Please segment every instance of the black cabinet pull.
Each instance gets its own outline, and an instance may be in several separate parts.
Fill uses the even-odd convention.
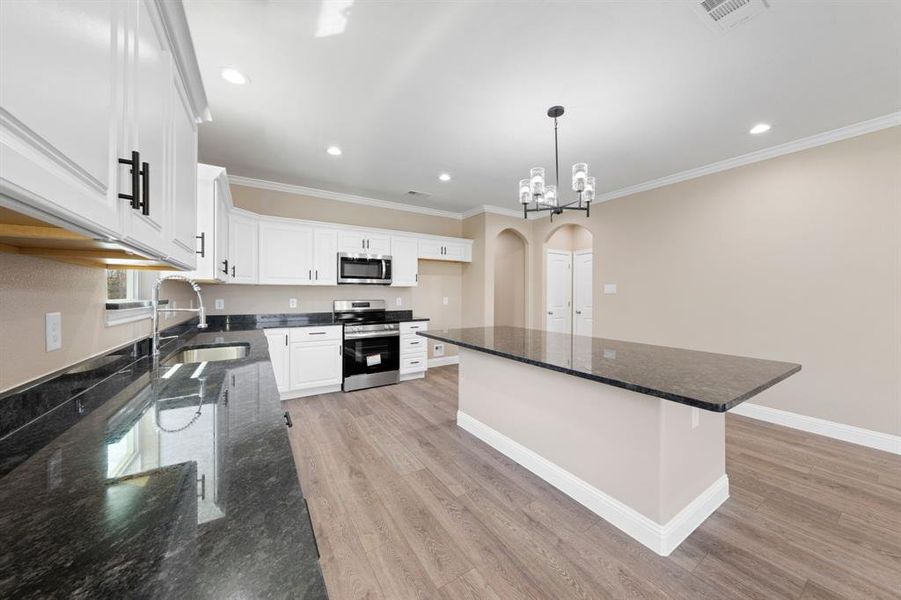
[[[289,337],[287,333],[285,336],[285,345],[288,346],[288,343]]]
[[[130,172],[131,176],[131,194],[125,194],[119,193],[117,198],[129,200],[131,208],[135,209],[139,208],[140,202],[140,172],[139,168],[140,160],[140,154],[136,151],[131,151],[131,159],[118,159],[119,164],[125,164],[131,166]]]
[[[315,272],[315,278],[318,282],[318,269],[316,269]]]
[[[195,253],[199,254],[201,257],[205,257],[205,232],[201,232],[200,236],[194,236],[200,240],[200,250]]]
[[[290,414],[286,411],[284,414],[285,422],[287,427],[293,427],[293,423],[291,419]]]
[[[236,268],[233,264],[231,268],[231,273],[232,277],[236,277],[235,270]]]
[[[313,331],[315,332],[310,332],[309,335],[323,335],[327,332],[321,331]]]
[[[308,270],[308,280],[312,280],[312,270]]]
[[[149,163],[143,161],[141,170],[142,180],[142,195],[143,197],[140,203],[141,210],[143,215],[149,216],[150,212],[150,174]]]
[[[222,272],[228,275],[229,270],[228,269],[228,263],[229,263],[228,259],[224,259],[222,262],[223,266]]]
[[[202,474],[199,480],[198,478],[198,483],[200,483],[200,492],[199,497],[201,500],[205,500],[206,482],[205,474]]]

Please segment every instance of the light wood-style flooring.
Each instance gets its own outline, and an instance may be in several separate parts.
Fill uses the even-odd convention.
[[[347,394],[330,394],[286,402],[292,416],[291,442],[321,553],[321,564],[330,598],[560,599],[569,598],[804,598],[901,598],[901,457],[737,416],[727,415],[727,468],[732,496],[669,557],[661,558],[490,447],[455,426],[458,369],[453,366],[430,370],[426,379]]]

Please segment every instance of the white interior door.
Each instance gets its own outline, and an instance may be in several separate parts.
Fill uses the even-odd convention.
[[[592,336],[592,279],[593,257],[592,251],[577,251],[573,253],[573,331],[574,335]]]
[[[566,333],[571,333],[572,267],[572,253],[566,251],[546,250],[546,331]]]

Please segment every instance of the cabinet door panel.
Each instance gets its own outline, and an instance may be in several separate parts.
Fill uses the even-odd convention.
[[[313,231],[311,227],[289,224],[273,223],[262,221],[260,227],[259,282],[263,284],[310,284],[312,273]]]
[[[265,331],[268,344],[270,359],[279,391],[286,391],[289,387],[290,383],[289,372],[289,362],[290,348],[288,342],[288,329],[271,329]]]
[[[337,231],[333,230],[316,228],[314,234],[314,262],[313,266],[314,274],[313,284],[317,285],[337,285],[337,269],[338,235]]]
[[[132,80],[135,84],[131,101],[134,128],[129,146],[139,151],[142,164],[148,163],[150,174],[141,176],[142,185],[148,185],[149,198],[142,192],[142,203],[150,203],[146,210],[124,210],[125,218],[124,228],[129,238],[158,253],[165,252],[164,230],[171,205],[171,193],[166,190],[172,174],[167,163],[168,125],[170,121],[172,95],[169,91],[173,85],[172,60],[156,12],[152,10],[148,0],[138,0],[134,26],[135,30]]]
[[[339,251],[350,253],[368,253],[365,247],[366,237],[362,231],[348,230],[341,230],[338,235]]]
[[[214,189],[215,197],[215,260],[214,271],[216,278],[220,281],[229,281],[230,273],[226,267],[230,249],[229,242],[230,237],[228,195],[227,183],[223,175],[216,178]]]
[[[0,8],[0,177],[29,193],[27,202],[71,222],[114,233],[118,231],[121,200],[117,198],[118,160],[120,152],[118,135],[124,120],[124,46],[119,35],[124,26],[125,7],[115,0],[86,2],[82,1],[3,2]]]
[[[425,259],[438,260],[444,259],[443,252],[443,243],[439,241],[427,240],[423,240],[419,242],[419,258]]]
[[[340,342],[331,341],[319,343],[295,343],[290,346],[290,388],[294,390],[334,385],[339,385],[342,380],[342,348]]]
[[[390,238],[388,236],[376,235],[366,235],[366,252],[372,254],[390,254],[391,248]]]
[[[465,245],[463,244],[452,242],[443,243],[445,249],[444,252],[444,257],[446,260],[461,261],[465,259]]]
[[[169,224],[172,240],[177,252],[181,253],[182,261],[192,266],[197,264],[198,239],[196,241],[197,229],[197,134],[192,113],[178,83],[173,81],[172,159],[170,168],[173,178],[172,209]]]
[[[231,276],[229,283],[244,284],[253,284],[258,282],[258,219],[233,213],[229,217],[229,268]]]
[[[418,285],[418,240],[411,238],[394,237],[391,241],[391,248],[390,253],[392,257],[392,286],[401,287],[413,287]]]

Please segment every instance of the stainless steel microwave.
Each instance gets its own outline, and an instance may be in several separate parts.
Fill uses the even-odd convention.
[[[392,281],[391,255],[384,255],[349,253],[338,253],[338,284],[357,284],[390,285]]]

